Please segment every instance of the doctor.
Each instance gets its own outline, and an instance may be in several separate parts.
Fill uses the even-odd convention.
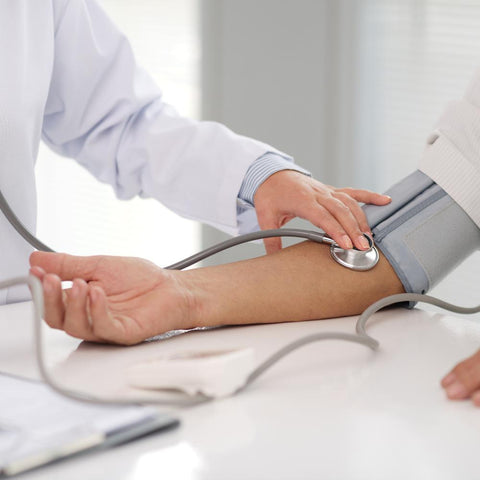
[[[62,155],[72,157],[101,181],[111,184],[119,198],[127,199],[136,195],[155,198],[180,215],[207,223],[232,234],[241,233],[260,228],[277,228],[295,216],[304,217],[325,230],[343,247],[368,248],[360,232],[370,230],[357,202],[386,204],[390,198],[363,190],[332,188],[313,179],[301,168],[294,165],[292,158],[261,142],[235,134],[224,126],[213,122],[199,122],[179,117],[173,109],[163,101],[161,92],[146,73],[136,65],[128,41],[93,0],[5,0],[0,3],[0,59],[2,66],[0,85],[0,189],[25,226],[31,231],[35,230],[35,192],[34,165],[41,139],[51,148]],[[0,280],[22,274],[28,269],[28,256],[31,249],[1,216],[0,231],[3,252],[0,258]],[[26,292],[13,289],[0,292],[0,304],[25,298]],[[266,240],[267,252],[282,248],[279,239]]]

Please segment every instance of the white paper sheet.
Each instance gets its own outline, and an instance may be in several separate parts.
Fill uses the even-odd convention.
[[[149,418],[158,417],[158,412],[154,408],[132,406],[118,407],[95,405],[69,399],[60,395],[41,382],[36,382],[0,374],[0,474],[7,465],[21,462],[41,464],[54,459],[101,444],[111,432],[132,426]]]

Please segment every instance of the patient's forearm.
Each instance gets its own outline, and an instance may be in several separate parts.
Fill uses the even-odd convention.
[[[382,255],[376,268],[366,272],[355,272],[339,265],[331,259],[328,248],[311,242],[305,242],[295,246],[287,248],[275,254],[235,263],[181,272],[180,275],[194,294],[195,304],[194,326],[209,326],[229,324],[266,323],[337,317],[357,314],[378,299],[387,295],[403,292],[403,287],[390,265]]]
[[[124,344],[133,344],[169,330],[206,326],[253,323],[265,323],[314,319],[357,314],[378,298],[391,294],[402,292],[402,286],[388,263],[383,257],[375,268],[367,272],[355,272],[339,265],[332,260],[327,247],[314,243],[306,242],[267,256],[236,263],[187,271],[164,270],[147,261],[136,258],[102,256],[80,257],[54,253],[36,252],[31,255],[32,272],[43,282],[45,319],[51,327],[61,329],[73,336],[91,341]],[[61,280],[73,280],[72,288],[66,292],[62,291]]]

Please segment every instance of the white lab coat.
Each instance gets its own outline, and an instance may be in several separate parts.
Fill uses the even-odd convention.
[[[237,194],[246,171],[253,161],[268,151],[276,151],[270,146],[234,133],[216,122],[199,122],[179,117],[174,110],[163,102],[161,92],[146,73],[136,65],[128,42],[93,0],[1,0],[0,9],[0,188],[20,219],[31,231],[35,230],[36,205],[35,196],[34,165],[41,137],[55,152],[74,158],[101,181],[111,184],[119,198],[126,199],[136,195],[155,198],[180,215],[202,221],[232,233],[250,230],[257,224],[254,209],[247,210],[237,218]],[[0,280],[27,273],[30,248],[0,214],[0,234],[2,250],[0,257]],[[0,292],[0,303],[18,300],[24,294],[12,289]]]

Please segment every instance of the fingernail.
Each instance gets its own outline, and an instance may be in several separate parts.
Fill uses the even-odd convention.
[[[75,282],[73,282],[71,289],[71,296],[74,297],[78,296],[79,292],[79,287],[77,283]]]
[[[441,382],[442,386],[445,388],[449,386],[451,384],[456,380],[456,376],[455,373],[451,372],[443,378]]]
[[[446,389],[447,396],[452,399],[458,399],[463,398],[467,396],[467,391],[464,385],[459,382],[460,381],[455,381],[455,382],[448,386]]]
[[[362,235],[363,236],[358,236],[357,239],[358,242],[362,248],[362,249],[366,249],[370,248],[370,246],[368,240]]]
[[[350,239],[347,235],[345,235],[341,237],[342,243],[344,249],[352,249],[353,247],[352,241]]]

